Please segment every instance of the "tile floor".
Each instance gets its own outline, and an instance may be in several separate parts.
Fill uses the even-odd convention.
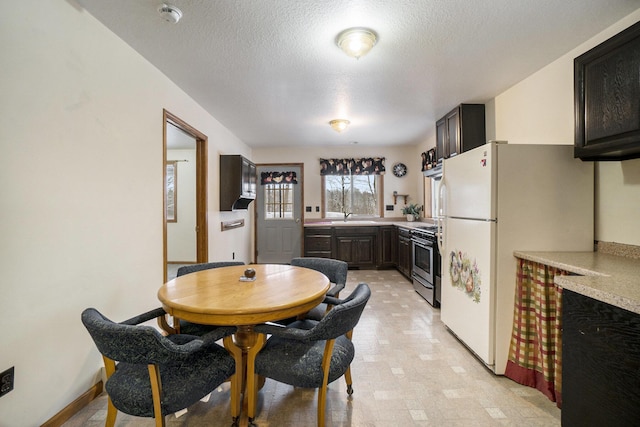
[[[420,426],[560,426],[560,410],[537,390],[520,385],[506,378],[493,375],[449,333],[440,321],[439,310],[431,308],[413,289],[410,282],[394,270],[374,271],[351,270],[344,296],[360,282],[369,283],[372,296],[354,333],[356,356],[352,366],[354,394],[349,398],[342,378],[329,385],[326,417],[328,426],[377,427]],[[256,425],[264,427],[315,427],[317,394],[315,390],[297,389],[268,379],[260,394]],[[166,418],[168,426],[230,426],[228,382],[213,393],[208,402],[198,402],[179,418],[172,415]],[[103,426],[106,415],[106,398],[104,394],[65,423],[65,427],[84,427]],[[153,420],[133,417],[119,412],[116,427],[154,426]]]

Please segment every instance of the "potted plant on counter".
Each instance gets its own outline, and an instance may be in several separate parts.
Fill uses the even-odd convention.
[[[402,214],[407,216],[407,221],[412,221],[416,220],[420,218],[420,211],[422,210],[422,206],[421,205],[413,204],[409,204],[402,209]]]

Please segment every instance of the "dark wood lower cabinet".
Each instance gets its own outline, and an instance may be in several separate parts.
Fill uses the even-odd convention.
[[[411,279],[412,269],[412,253],[411,236],[409,230],[400,228],[398,230],[398,259],[397,268],[403,275],[409,279]]]
[[[336,258],[345,261],[349,264],[349,267],[370,268],[376,268],[375,247],[376,236],[337,236],[336,239],[337,244],[336,249]]]
[[[376,255],[378,227],[336,227],[334,231],[335,237],[336,258],[347,262],[350,268],[377,268],[377,262]]]
[[[379,240],[378,267],[381,268],[392,268],[396,266],[398,261],[397,251],[398,247],[398,242],[397,233],[398,227],[394,226],[379,226],[379,235],[378,242]]]
[[[347,262],[350,268],[372,269],[393,268],[397,266],[398,260],[398,248],[397,227],[392,225],[383,225],[379,226],[347,226],[325,227],[305,227],[304,232],[304,256],[312,257],[319,257],[339,259]]]
[[[562,294],[563,314],[562,373],[562,426],[637,426],[640,422],[640,315],[565,289]]]
[[[310,227],[304,229],[304,256],[310,257],[333,258],[332,247],[333,232],[331,227]]]

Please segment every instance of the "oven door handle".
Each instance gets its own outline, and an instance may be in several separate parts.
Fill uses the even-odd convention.
[[[412,240],[412,242],[418,245],[427,248],[425,247],[433,248],[434,244],[432,241],[424,239],[413,237]]]

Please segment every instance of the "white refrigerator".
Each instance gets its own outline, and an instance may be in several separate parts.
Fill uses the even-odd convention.
[[[461,341],[490,369],[501,376],[505,372],[512,329],[516,280],[516,260],[513,254],[514,250],[537,251],[592,251],[594,243],[594,179],[593,164],[573,158],[573,146],[559,145],[525,145],[491,142],[444,161],[440,193],[439,245],[442,257],[442,270],[441,319],[451,332]]]

